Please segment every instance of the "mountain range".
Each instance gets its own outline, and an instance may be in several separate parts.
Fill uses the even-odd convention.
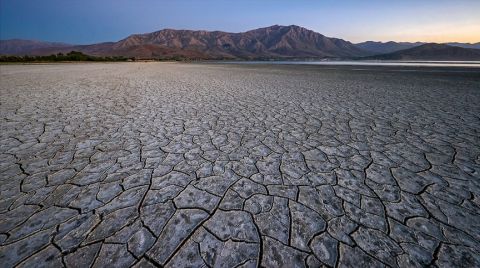
[[[321,34],[302,27],[293,25],[287,26],[274,25],[269,27],[261,28],[240,33],[233,33],[218,31],[200,31],[167,29],[145,34],[134,34],[116,42],[109,42],[86,45],[75,45],[37,41],[13,39],[9,40],[0,40],[0,55],[47,55],[59,53],[67,53],[71,51],[77,51],[94,56],[119,56],[152,59],[184,58],[189,59],[320,59],[328,58],[347,59],[369,57],[398,52],[425,45],[425,43],[386,42],[386,43],[370,41],[356,44],[337,38],[327,37]],[[427,58],[435,60],[435,53],[443,53],[436,56],[455,59],[458,55],[462,55],[460,60],[477,60],[475,50],[480,47],[480,43],[472,44],[453,43],[437,50],[428,50],[431,55]],[[414,59],[419,55],[414,53],[408,55]],[[472,59],[468,58],[468,54],[472,54]],[[467,49],[462,53],[458,51],[463,49]],[[392,57],[403,58],[397,55]]]
[[[439,61],[463,61],[480,60],[480,50],[478,49],[465,48],[442,44],[429,43],[402,50],[396,51],[395,52],[367,57],[364,59],[387,60],[401,60],[405,61],[412,60]]]
[[[393,41],[385,42],[367,41],[360,43],[356,44],[356,46],[373,54],[383,54],[390,53],[401,50],[407,49],[425,44],[421,42],[409,43],[411,42],[395,42]]]
[[[49,42],[34,40],[11,39],[9,40],[0,40],[0,54],[7,55],[32,55],[32,52],[40,49],[61,48],[65,47],[69,47],[73,46],[70,44],[55,42]]]
[[[429,43],[423,42],[395,42],[391,41],[387,42],[365,41],[367,42],[357,43],[356,46],[369,52],[373,54],[383,54],[390,53],[402,50],[420,46]],[[444,45],[448,45],[450,46],[466,48],[475,49],[480,49],[480,42],[471,44],[472,43],[464,43],[453,42],[449,43],[445,43]]]

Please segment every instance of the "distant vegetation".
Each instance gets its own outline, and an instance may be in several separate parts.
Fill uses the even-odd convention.
[[[120,56],[108,57],[100,57],[87,55],[80,52],[74,51],[70,52],[66,54],[59,53],[46,56],[27,56],[29,55],[21,56],[0,56],[0,62],[51,62],[74,61],[101,61],[99,62],[108,61],[126,61],[132,59]]]

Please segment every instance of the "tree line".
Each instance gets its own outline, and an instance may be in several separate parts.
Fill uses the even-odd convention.
[[[77,51],[72,51],[66,54],[61,53],[44,56],[31,56],[27,55],[23,56],[14,56],[0,55],[0,62],[51,62],[72,61],[122,61],[133,60],[122,56],[104,57],[94,56],[87,55]]]

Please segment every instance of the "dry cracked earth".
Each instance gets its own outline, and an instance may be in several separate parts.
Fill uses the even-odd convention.
[[[420,267],[432,265],[442,267],[480,267],[480,72],[422,68],[413,70],[382,68],[154,63],[20,65],[0,66],[0,262],[2,267],[151,267],[155,266],[174,267]]]

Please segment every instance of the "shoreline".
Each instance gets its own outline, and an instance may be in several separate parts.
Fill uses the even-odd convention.
[[[0,65],[37,65],[60,64],[74,64],[97,63],[179,63],[202,64],[223,64],[246,65],[287,65],[320,66],[350,66],[401,67],[418,67],[463,68],[480,68],[480,61],[405,61],[357,60],[321,60],[317,61],[283,60],[268,60],[264,61],[254,60],[194,60],[190,61],[162,60],[137,60],[133,61],[49,61],[27,62],[0,62]]]

